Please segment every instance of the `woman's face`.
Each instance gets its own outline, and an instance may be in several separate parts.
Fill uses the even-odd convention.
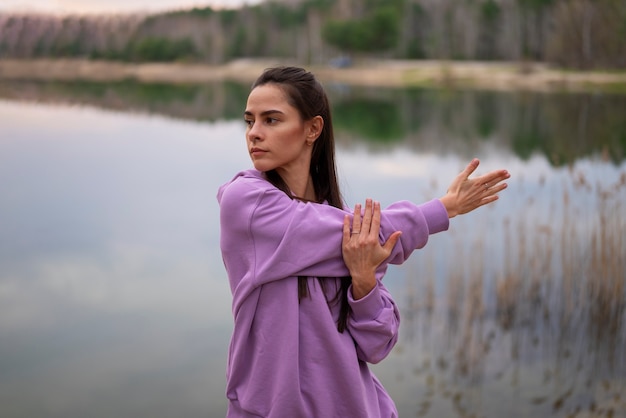
[[[255,168],[260,171],[277,170],[282,177],[308,176],[311,157],[312,144],[319,135],[320,127],[316,118],[310,121],[303,121],[297,109],[289,104],[285,93],[277,86],[273,84],[267,84],[256,87],[252,90],[248,98],[244,118],[247,126],[246,137],[248,150]]]

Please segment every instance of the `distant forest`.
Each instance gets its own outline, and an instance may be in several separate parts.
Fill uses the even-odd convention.
[[[148,15],[79,15],[57,16],[37,14],[0,14],[0,58],[38,58],[55,57],[115,60],[130,62],[195,62],[219,64],[240,58],[285,58],[305,65],[325,64],[338,57],[390,59],[478,60],[483,61],[539,61],[574,69],[626,69],[626,0],[299,0],[272,0],[257,5],[231,9],[196,8]]]

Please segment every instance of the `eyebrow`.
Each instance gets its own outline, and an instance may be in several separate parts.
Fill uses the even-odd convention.
[[[279,110],[275,110],[271,109],[273,110],[268,110],[261,112],[260,116],[265,116],[276,113],[283,114],[285,113]],[[253,113],[247,110],[244,112],[244,116],[253,116]]]

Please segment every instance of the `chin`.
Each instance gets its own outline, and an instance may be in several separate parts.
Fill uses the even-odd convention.
[[[254,162],[253,160],[253,165],[255,169],[261,172],[266,172],[275,169],[276,167],[266,164],[258,163],[260,162]]]

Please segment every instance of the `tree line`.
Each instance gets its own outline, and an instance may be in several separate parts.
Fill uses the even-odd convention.
[[[597,69],[626,68],[626,0],[315,0],[285,1],[273,0],[236,9],[214,9],[207,7],[145,15],[59,16],[36,14],[0,14],[0,58],[77,57],[135,62],[184,61],[219,64],[243,57],[266,58],[289,58],[305,65],[326,63],[338,56],[397,59],[477,60],[486,61],[540,61],[574,69]]]

